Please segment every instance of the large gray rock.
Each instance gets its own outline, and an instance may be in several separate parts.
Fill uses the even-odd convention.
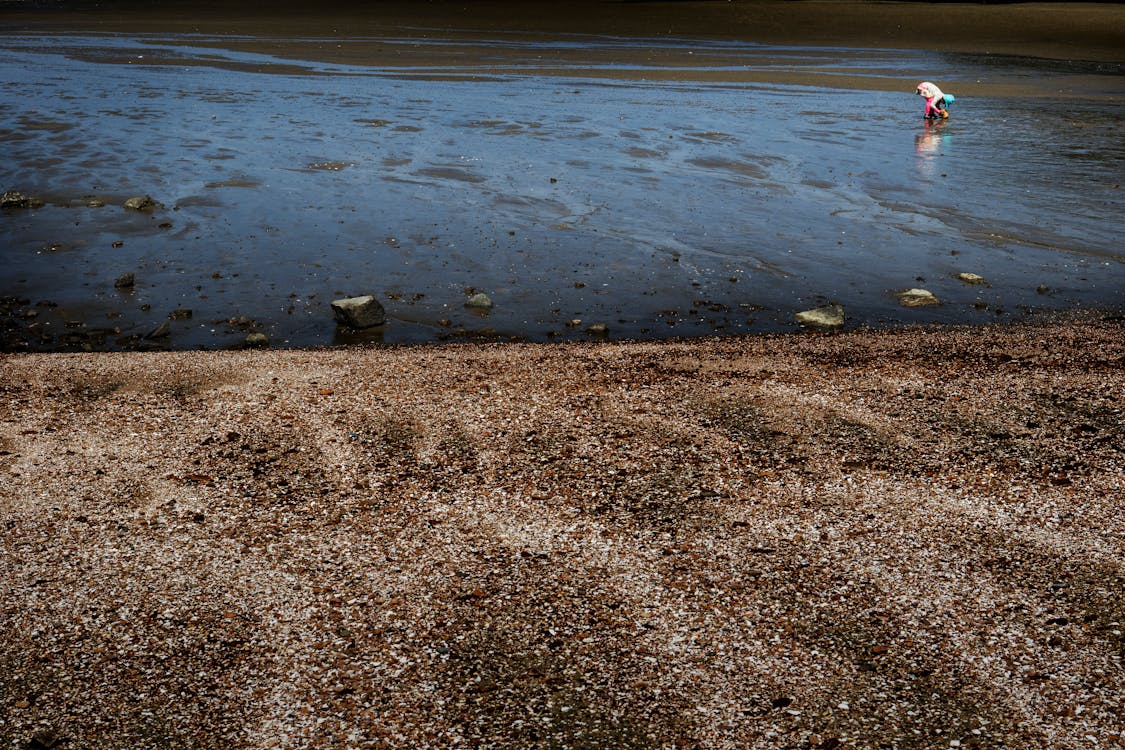
[[[370,295],[342,299],[331,302],[331,306],[338,323],[354,328],[366,328],[383,324],[385,320],[385,311],[380,302]]]
[[[804,325],[810,325],[822,327],[838,327],[843,326],[845,321],[844,308],[838,303],[822,307],[796,313],[795,317],[798,322]]]

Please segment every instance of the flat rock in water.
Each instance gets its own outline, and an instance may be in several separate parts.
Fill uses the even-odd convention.
[[[987,283],[986,279],[974,273],[966,272],[956,274],[957,279],[965,283],[975,285],[983,285]]]
[[[381,303],[371,295],[342,299],[331,302],[331,306],[337,322],[353,328],[366,328],[383,324],[385,320],[385,311]]]
[[[830,305],[796,313],[795,317],[798,322],[804,325],[810,325],[824,327],[842,327],[845,321],[844,308],[838,304]]]
[[[932,292],[924,289],[912,288],[897,293],[896,295],[903,306],[910,307],[915,307],[941,304],[939,300]]]

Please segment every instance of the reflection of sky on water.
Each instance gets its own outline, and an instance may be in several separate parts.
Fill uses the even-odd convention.
[[[498,304],[488,324],[537,337],[571,319],[605,320],[627,335],[657,335],[769,329],[789,324],[791,311],[826,299],[840,300],[857,320],[988,320],[972,303],[1042,306],[1119,302],[1124,286],[1121,197],[1123,104],[1099,101],[972,97],[959,93],[951,121],[925,124],[913,87],[918,60],[884,52],[857,54],[850,63],[883,79],[901,70],[903,89],[862,91],[723,79],[670,80],[618,75],[538,75],[507,57],[486,73],[462,66],[455,77],[295,58],[170,41],[82,36],[43,47],[10,38],[0,52],[5,94],[0,114],[2,186],[44,195],[53,204],[39,211],[3,217],[3,253],[12,272],[0,292],[109,309],[146,300],[157,308],[191,303],[204,319],[243,315],[274,320],[274,333],[298,344],[323,342],[326,302],[338,293],[382,292],[398,328],[388,328],[386,340],[430,339],[436,319],[465,317],[459,299],[468,285],[488,290]],[[801,51],[673,42],[663,53],[699,52],[709,67],[739,53],[791,66]],[[168,207],[154,218],[78,206],[89,193],[116,199],[148,192]],[[888,291],[923,283],[946,301],[944,307],[903,312]],[[123,300],[106,289],[126,269],[145,279],[135,299]],[[991,289],[967,288],[951,279],[962,269],[990,277]],[[53,242],[71,249],[44,261],[37,251]],[[814,49],[804,54],[809,67],[825,68],[827,57]],[[590,54],[592,58],[626,43],[612,39]],[[1041,285],[1058,291],[1053,298],[1035,294]]]

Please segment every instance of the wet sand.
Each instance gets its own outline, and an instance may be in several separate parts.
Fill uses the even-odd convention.
[[[22,10],[31,3],[3,2],[8,25],[57,29],[99,28],[105,31],[158,31],[162,32],[324,36],[377,34],[391,28],[411,28],[421,36],[438,31],[508,31],[554,34],[604,34],[629,36],[734,38],[766,44],[824,45],[862,48],[944,50],[1120,62],[1125,44],[1125,11],[1119,3],[1022,3],[1006,4],[894,2],[857,2],[853,0],[802,0],[798,2],[567,2],[350,2],[315,6],[294,2],[271,3],[268,8],[257,4],[194,2],[63,4],[61,8]]]

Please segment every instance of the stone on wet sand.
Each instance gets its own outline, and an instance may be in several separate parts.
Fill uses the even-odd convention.
[[[381,304],[372,294],[356,297],[348,298],[332,301],[331,306],[336,320],[339,324],[355,328],[366,328],[381,325],[385,322],[385,310]]]
[[[17,191],[8,191],[0,195],[0,208],[15,208],[24,207],[28,199],[25,195]]]
[[[985,278],[977,274],[969,272],[963,272],[956,275],[957,279],[965,283],[973,285],[983,285],[987,283]]]
[[[494,306],[492,301],[485,293],[476,293],[469,298],[465,304],[468,307],[476,309],[485,310],[491,309]]]
[[[265,334],[258,332],[254,332],[247,335],[244,342],[248,348],[267,348],[270,344],[270,340]]]
[[[44,204],[42,200],[25,194],[18,191],[7,191],[0,195],[0,208],[35,208],[40,207]]]
[[[800,324],[824,327],[842,327],[845,321],[844,308],[837,303],[813,309],[796,313],[795,318]]]
[[[146,195],[129,198],[123,204],[125,208],[141,211],[152,211],[161,205],[150,196]]]
[[[931,292],[924,289],[912,288],[896,293],[896,295],[903,306],[910,307],[916,307],[940,304],[940,300]]]
[[[253,319],[245,316],[230,317],[232,318],[221,319],[214,321],[217,324],[224,324],[241,329],[247,329],[255,327],[257,324]]]

